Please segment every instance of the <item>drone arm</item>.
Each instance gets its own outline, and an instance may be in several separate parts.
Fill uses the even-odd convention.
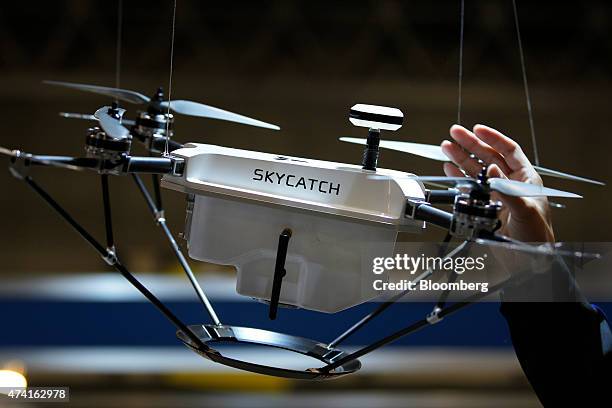
[[[36,155],[19,151],[10,151],[6,149],[7,154],[10,156],[12,164],[11,167],[14,175],[19,178],[24,178],[26,173],[25,169],[31,165],[37,165],[64,168],[72,170],[79,170],[88,169],[98,171],[102,173],[108,172],[168,174],[181,175],[184,169],[185,163],[184,159],[172,157],[148,157],[122,155],[113,159],[90,157],[55,156],[49,155]]]
[[[21,167],[27,167],[33,165],[64,168],[73,170],[92,169],[96,169],[99,167],[100,161],[94,158],[88,158],[84,157],[78,158],[66,156],[33,155],[26,153],[21,153],[20,151],[19,156],[11,158],[12,165],[11,168],[15,169],[17,163],[21,163]]]
[[[406,209],[406,216],[409,218],[430,223],[446,230],[450,230],[453,217],[453,214],[434,207],[429,202],[420,200],[408,199]]]
[[[455,198],[459,193],[459,191],[455,189],[448,189],[446,190],[431,190],[427,191],[426,200],[431,204],[454,204]]]
[[[121,172],[132,173],[174,174],[177,175],[182,174],[184,167],[184,160],[177,158],[137,156],[124,156],[120,161],[110,160],[101,160],[97,158],[82,157],[78,158],[66,156],[47,156],[37,155],[23,158],[31,164],[78,169],[105,170],[114,170],[119,168]]]
[[[168,174],[179,175],[183,172],[185,163],[183,159],[178,158],[156,157],[127,156],[124,164],[123,171],[127,173],[141,173]]]
[[[39,161],[32,161],[33,164],[52,164],[56,163],[88,168],[92,168],[96,167],[98,163],[98,159],[82,157],[78,158],[67,156],[58,156],[36,155],[35,158]]]

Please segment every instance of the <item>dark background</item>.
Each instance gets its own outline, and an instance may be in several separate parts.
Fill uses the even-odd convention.
[[[364,130],[352,127],[347,119],[348,107],[358,102],[396,106],[405,113],[405,127],[386,138],[439,144],[457,118],[457,82],[459,30],[459,1],[252,1],[212,2],[178,0],[173,88],[173,97],[200,101],[281,125],[281,133],[215,121],[185,117],[177,118],[176,139],[357,164],[362,149],[336,141],[342,135],[366,136]],[[91,112],[110,101],[103,97],[42,85],[43,78],[113,86],[115,82],[117,11],[115,1],[75,1],[3,2],[0,6],[0,112],[3,126],[0,145],[38,153],[80,155],[82,150],[87,121],[60,119],[58,111]],[[609,2],[517,2],[535,111],[535,122],[542,166],[611,182],[608,150],[612,144],[608,130],[612,68],[610,35],[612,10]],[[498,128],[517,140],[532,155],[511,1],[466,1],[463,124],[485,123]],[[0,173],[0,209],[2,216],[1,271],[91,271],[105,268],[92,251],[29,190],[5,171]],[[168,83],[172,1],[124,1],[120,86],[147,94]],[[174,262],[130,178],[113,178],[113,201],[119,249],[134,271],[155,271],[175,268]],[[584,201],[567,201],[568,209],[554,211],[557,239],[571,241],[609,241],[611,220],[608,188],[546,178],[545,184],[584,194]],[[94,174],[52,169],[34,169],[33,174],[92,231],[102,234],[99,180]],[[439,163],[384,150],[380,166],[426,175],[442,174]],[[171,227],[178,233],[183,227],[183,196],[171,192],[164,193]],[[428,233],[427,237],[438,239],[439,233]],[[128,118],[137,108],[128,106]]]

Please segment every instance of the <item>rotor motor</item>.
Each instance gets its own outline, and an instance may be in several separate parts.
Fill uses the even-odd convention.
[[[470,185],[468,192],[456,195],[453,210],[453,218],[450,231],[452,235],[471,239],[479,237],[484,233],[492,233],[497,230],[500,226],[499,214],[502,207],[502,203],[491,200],[490,190],[486,175],[487,169],[485,165],[479,175],[477,183]]]
[[[499,228],[500,222],[498,218],[501,207],[501,203],[474,197],[470,194],[460,194],[456,196],[454,205],[453,218],[450,232],[453,235],[470,239],[478,237],[483,232],[492,233]]]
[[[117,139],[110,136],[99,127],[88,128],[85,143],[85,149],[87,157],[106,159],[112,159],[120,156],[120,155],[129,153],[131,145],[131,138]]]
[[[88,128],[85,143],[86,157],[100,159],[101,166],[99,172],[104,173],[113,172],[105,169],[102,165],[103,161],[119,162],[125,154],[129,154],[131,147],[131,143],[132,139],[130,134],[126,137],[113,137],[106,132],[99,126]],[[116,103],[112,103],[114,104],[108,109],[107,114],[120,122],[122,113]]]
[[[143,111],[139,113],[139,114],[132,129],[132,133],[142,142],[146,144],[150,151],[154,153],[162,153],[158,147],[166,140],[173,137],[174,133],[173,127],[174,123],[174,116],[170,113]]]
[[[165,98],[162,88],[158,88],[150,100],[147,110],[139,112],[138,116],[132,129],[132,133],[142,142],[146,144],[149,150],[154,153],[164,153],[159,147],[164,145],[166,141],[172,138],[174,134],[173,128],[174,122],[174,116],[170,113],[168,109],[164,109],[163,104]]]

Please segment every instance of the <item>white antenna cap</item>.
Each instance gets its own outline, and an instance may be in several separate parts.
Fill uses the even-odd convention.
[[[356,126],[375,129],[395,131],[402,127],[404,115],[399,109],[389,107],[364,104],[357,104],[350,108],[349,118],[350,122]]]

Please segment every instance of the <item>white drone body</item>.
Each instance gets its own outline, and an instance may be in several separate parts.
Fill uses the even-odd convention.
[[[331,313],[362,303],[379,295],[372,287],[371,259],[375,256],[392,256],[398,231],[420,232],[425,224],[404,217],[407,198],[425,198],[424,187],[411,174],[383,169],[372,172],[355,165],[283,156],[204,144],[192,143],[171,153],[186,160],[183,176],[164,176],[162,183],[164,187],[195,195],[193,210],[187,220],[185,232],[190,257],[197,260],[235,266],[237,270],[237,293],[266,301],[270,301],[279,235],[286,227],[292,231],[285,264],[286,274],[283,280],[280,303],[307,309]]]

